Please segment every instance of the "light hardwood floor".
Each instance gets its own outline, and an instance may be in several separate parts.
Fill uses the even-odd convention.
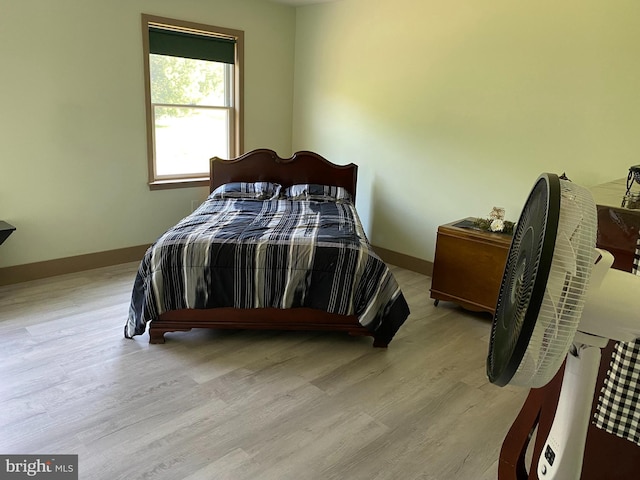
[[[497,461],[502,440],[525,398],[526,389],[496,387],[486,380],[485,368],[490,322],[489,316],[472,314],[444,301],[436,309],[429,297],[430,278],[392,266],[413,313],[386,350],[372,348],[372,339],[329,333],[202,331],[168,334],[165,345],[148,345],[148,334],[129,340],[122,336],[136,264],[127,264],[0,288],[0,454],[78,454],[80,479],[254,480],[375,479],[489,480],[497,478]]]

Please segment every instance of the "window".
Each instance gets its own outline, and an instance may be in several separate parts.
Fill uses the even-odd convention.
[[[152,189],[202,185],[208,185],[209,159],[214,156],[232,158],[242,153],[242,74],[243,32],[142,14],[146,109],[147,119],[147,142],[149,169],[149,184]]]

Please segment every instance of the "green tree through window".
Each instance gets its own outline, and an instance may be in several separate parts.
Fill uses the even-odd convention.
[[[149,59],[150,65],[152,103],[164,104],[200,105],[204,104],[215,105],[224,105],[224,63],[203,61],[163,55],[151,54]]]

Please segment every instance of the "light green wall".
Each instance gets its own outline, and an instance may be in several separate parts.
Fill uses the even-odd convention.
[[[343,0],[339,2],[297,8],[293,149],[313,149],[339,163],[352,161],[359,164],[358,208],[372,243],[399,252],[433,261],[437,225],[468,216],[486,216],[494,205],[506,207],[508,219],[516,220],[528,193],[541,171],[566,173],[572,180],[587,186],[626,176],[629,166],[640,163],[640,1],[584,0],[522,2],[510,0],[374,0]]]
[[[245,30],[245,149],[271,147],[283,155],[291,154],[291,124],[295,22],[295,8],[258,0],[0,0],[0,59],[2,67],[0,99],[0,218],[14,224],[18,229],[0,248],[0,267],[15,265],[152,243],[163,231],[191,211],[192,200],[203,201],[207,188],[190,188],[149,192],[147,185],[146,143],[140,13],[145,13],[237,29]]]
[[[372,242],[379,246],[432,261],[437,225],[459,218],[486,215],[494,205],[507,207],[507,216],[514,221],[534,181],[542,171],[565,172],[574,180],[587,186],[625,176],[629,166],[639,163],[640,86],[640,3],[633,1],[576,0],[559,2],[471,1],[348,0],[296,8],[260,0],[119,0],[0,0],[0,55],[3,73],[0,94],[0,217],[19,228],[0,248],[0,267],[41,261],[150,243],[206,196],[205,187],[149,192],[147,185],[140,12],[245,30],[246,40],[245,63],[245,148],[271,147],[284,156],[301,149],[315,150],[338,163],[353,161],[360,165],[358,207]]]

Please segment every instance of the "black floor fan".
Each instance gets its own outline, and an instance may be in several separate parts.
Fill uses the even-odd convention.
[[[566,359],[564,378],[553,425],[545,443],[536,469],[539,479],[576,480],[580,478],[586,436],[602,349],[610,340],[631,341],[640,337],[640,311],[637,307],[637,297],[640,293],[640,276],[611,269],[613,258],[610,253],[596,249],[597,216],[593,197],[587,189],[552,174],[542,174],[537,180],[524,206],[513,235],[493,320],[487,363],[487,374],[491,382],[500,386],[509,384],[536,388],[546,385],[555,375]]]

